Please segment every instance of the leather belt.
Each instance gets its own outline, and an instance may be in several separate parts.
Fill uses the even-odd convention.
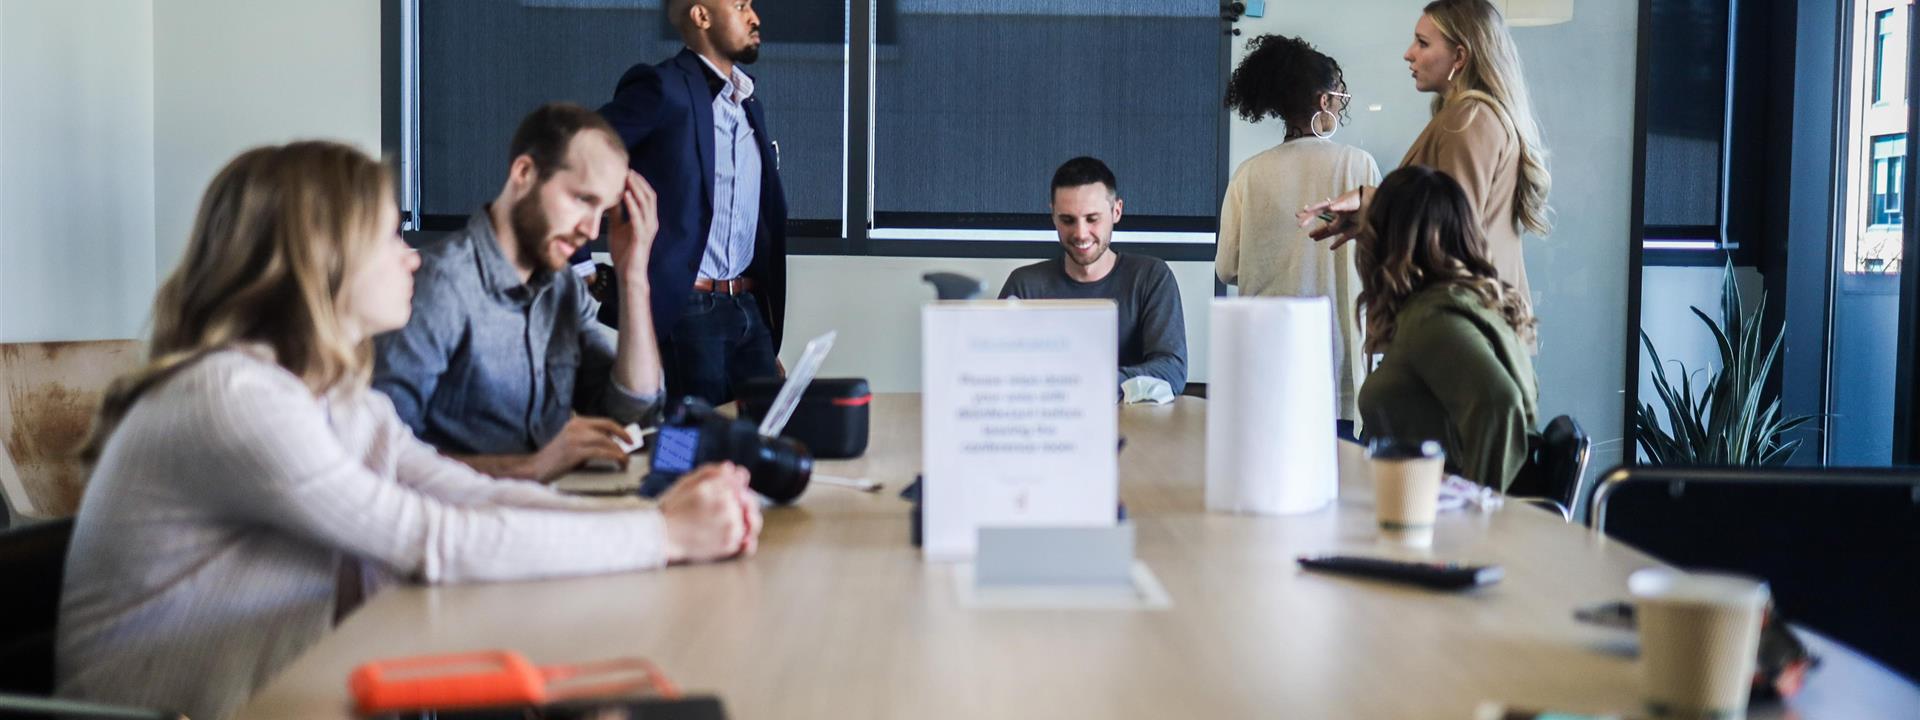
[[[726,280],[718,280],[702,277],[696,278],[693,285],[693,290],[700,292],[708,292],[729,295],[736,295],[752,291],[753,284],[750,278],[742,276]]]

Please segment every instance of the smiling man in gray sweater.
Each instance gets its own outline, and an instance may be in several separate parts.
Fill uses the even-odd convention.
[[[1110,248],[1111,235],[1123,212],[1115,177],[1106,164],[1092,157],[1079,157],[1068,161],[1055,172],[1051,187],[1052,218],[1064,251],[1062,257],[1022,267],[1011,273],[998,296],[1002,298],[1041,299],[1109,299],[1117,305],[1119,349],[1117,386],[1133,377],[1146,376],[1167,382],[1173,395],[1182,393],[1187,379],[1186,345],[1184,321],[1177,283],[1167,264],[1158,258],[1135,254],[1122,255]]]

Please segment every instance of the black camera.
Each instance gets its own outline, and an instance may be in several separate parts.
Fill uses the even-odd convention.
[[[640,487],[640,495],[651,498],[666,491],[678,478],[701,464],[727,460],[749,471],[751,489],[777,503],[786,504],[796,499],[807,489],[813,467],[813,457],[806,447],[788,438],[762,436],[754,423],[723,416],[699,398],[686,397],[670,406],[657,433],[650,468]]]

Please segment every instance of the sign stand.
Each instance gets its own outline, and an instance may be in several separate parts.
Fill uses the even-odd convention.
[[[1149,568],[1134,557],[1135,527],[1129,522],[1110,527],[980,527],[974,563],[955,566],[955,584],[961,606],[976,609],[1125,609],[1154,610],[1170,608],[1172,601]]]

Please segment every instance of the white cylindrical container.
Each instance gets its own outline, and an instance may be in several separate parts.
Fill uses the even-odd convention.
[[[1333,366],[1332,304],[1323,298],[1216,298],[1211,307],[1207,440],[1206,503],[1210,511],[1265,514],[1292,514],[1317,510],[1337,497],[1336,425],[1337,413]]]

